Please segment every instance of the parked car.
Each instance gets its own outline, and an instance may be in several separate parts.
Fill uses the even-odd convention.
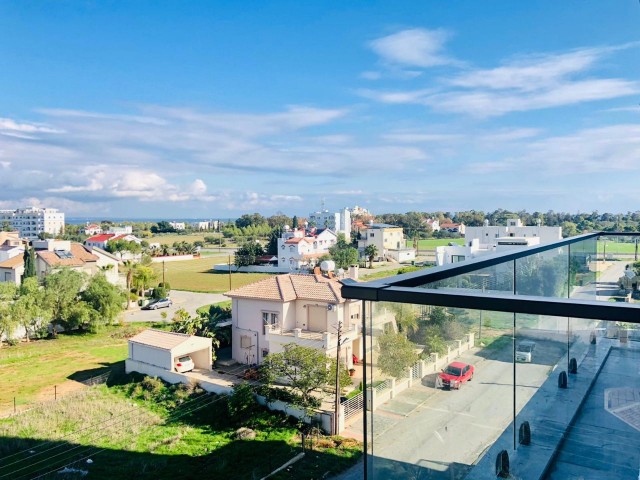
[[[172,303],[171,299],[165,298],[163,298],[149,304],[143,307],[142,309],[149,310],[155,310],[161,308],[166,308],[171,307]]]
[[[175,360],[174,365],[176,372],[181,373],[192,371],[195,367],[195,366],[190,356],[186,354],[186,356],[179,357]]]
[[[439,375],[437,381],[437,386],[441,386],[442,388],[459,389],[463,383],[472,380],[474,373],[474,366],[460,362],[453,362],[446,367]]]
[[[535,347],[535,342],[528,340],[520,341],[516,347],[516,361],[521,362],[532,363],[532,357]]]

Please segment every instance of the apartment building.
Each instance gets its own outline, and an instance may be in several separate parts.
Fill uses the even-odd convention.
[[[351,233],[351,212],[346,207],[338,212],[331,212],[328,210],[317,211],[309,214],[309,223],[320,229],[330,229],[338,234],[342,233],[347,241],[350,241]]]
[[[65,218],[65,214],[54,208],[46,208],[28,207],[19,209],[0,210],[0,224],[7,222],[11,228],[19,231],[19,236],[31,240],[37,239],[41,233],[45,233],[54,236],[64,233]]]

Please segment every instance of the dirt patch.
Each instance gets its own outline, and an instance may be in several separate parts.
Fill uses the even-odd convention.
[[[68,380],[58,385],[46,387],[39,392],[36,397],[36,402],[46,402],[61,398],[87,388],[84,384],[72,380]]]

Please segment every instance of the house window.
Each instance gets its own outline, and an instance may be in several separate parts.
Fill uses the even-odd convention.
[[[267,349],[262,349],[262,357],[263,359],[268,356],[269,352],[269,350]]]
[[[263,333],[266,334],[270,327],[278,324],[278,314],[275,312],[262,312],[263,327],[264,331]]]
[[[373,238],[374,237],[374,233],[370,233],[370,237]]]

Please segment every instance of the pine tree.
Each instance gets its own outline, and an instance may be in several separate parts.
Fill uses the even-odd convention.
[[[24,272],[22,278],[22,283],[27,278],[36,277],[35,257],[33,248],[27,247],[23,255],[24,265]]]

